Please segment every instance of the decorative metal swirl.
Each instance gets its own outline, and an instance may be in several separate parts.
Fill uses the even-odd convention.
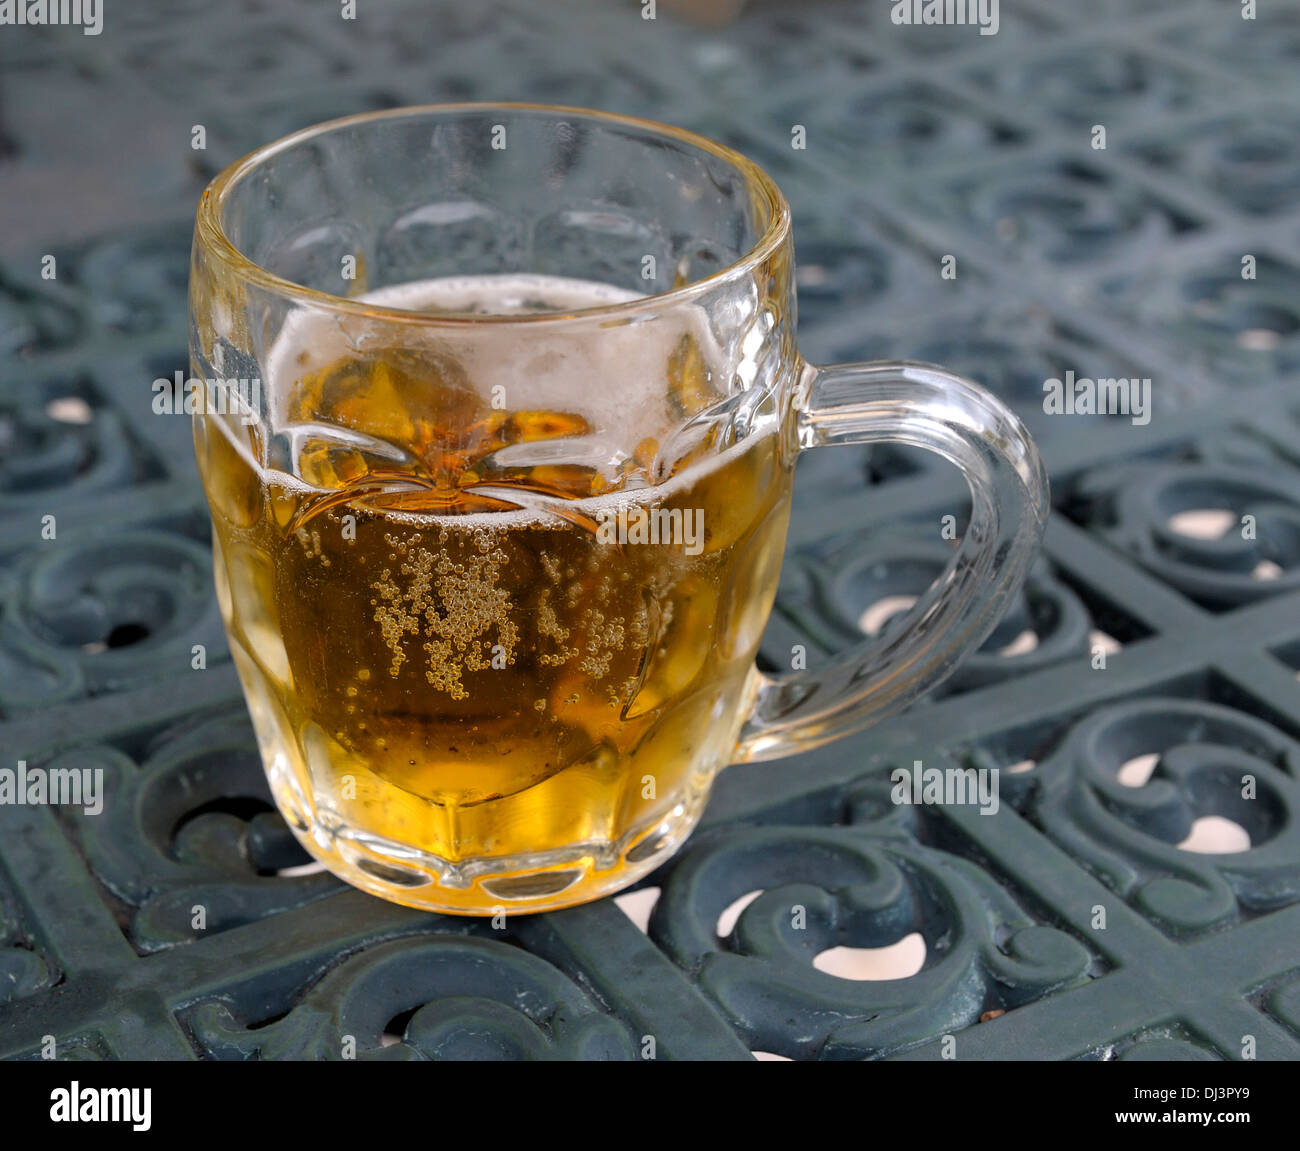
[[[1140,463],[1108,468],[1084,476],[1075,488],[1074,509],[1078,517],[1163,580],[1208,607],[1231,608],[1300,588],[1300,474],[1276,463],[1271,469],[1216,463],[1204,464],[1182,463]],[[1205,509],[1230,511],[1232,521],[1223,535],[1208,540],[1177,531],[1170,521],[1180,512]],[[1276,565],[1271,578],[1262,578],[1260,564]]]
[[[1091,955],[1077,939],[1036,922],[988,875],[962,859],[923,847],[898,836],[859,828],[762,827],[719,830],[691,841],[670,871],[650,923],[650,935],[711,996],[751,1048],[797,1058],[872,1058],[971,1026],[989,1008],[1009,1008],[1088,978]],[[921,933],[928,951],[923,969],[907,980],[852,982],[815,969],[811,962],[818,953],[836,946],[867,948],[890,945],[913,932]],[[728,939],[719,939],[714,928],[721,912],[739,897],[758,888],[764,892],[744,909]]]
[[[272,805],[256,743],[242,713],[232,709],[156,741],[139,763],[115,747],[93,745],[68,752],[41,766],[51,769],[103,769],[103,811],[87,815],[73,808],[69,817],[91,868],[105,887],[133,909],[128,932],[139,950],[149,952],[181,944],[295,907],[341,890],[342,883],[327,873],[298,876],[277,876],[276,871],[310,861]],[[203,908],[203,926],[195,928],[195,907]]]
[[[79,380],[65,386],[53,379],[33,385],[10,385],[0,403],[0,519],[26,513],[38,524],[43,513],[51,510],[49,501],[73,499],[129,486],[140,469],[140,454],[117,411],[100,404],[97,396]]]
[[[155,681],[164,668],[172,675],[193,674],[194,644],[203,644],[206,666],[225,654],[226,648],[212,586],[210,552],[184,536],[156,531],[138,530],[106,534],[89,532],[73,540],[59,537],[31,549],[7,579],[0,579],[0,712],[21,711],[100,692],[116,691]]]
[[[817,562],[787,561],[787,568],[799,564],[803,581],[784,577],[778,603],[803,633],[816,637],[831,651],[841,650],[861,639],[863,614],[874,604],[893,597],[917,598],[939,577],[950,554],[948,547],[936,538],[893,530],[854,541],[854,546]],[[965,690],[1035,671],[1088,653],[1092,623],[1088,610],[1073,590],[1056,579],[1045,562],[1039,561],[989,639],[938,690],[938,695]],[[1032,648],[1010,654],[1001,654],[1027,631],[1035,637]],[[905,610],[884,621],[882,633],[904,625]]]
[[[627,1060],[639,1058],[631,1036],[619,1022],[605,1014],[583,989],[546,961],[506,942],[455,935],[433,935],[381,943],[343,961],[305,994],[282,1019],[254,1029],[224,1002],[208,1001],[191,1010],[187,1023],[206,1054],[223,1059],[356,1059]],[[383,1033],[391,1020],[407,1016],[400,1039],[385,1045]]]
[[[1108,886],[1172,934],[1189,934],[1236,921],[1242,913],[1272,910],[1300,900],[1300,744],[1263,721],[1223,706],[1200,701],[1154,698],[1103,707],[1072,727],[1059,748],[1029,771],[1003,778],[1003,799],[1014,803]],[[1179,849],[1197,818],[1222,816],[1241,826],[1250,837],[1250,850],[1226,854],[1202,854]],[[1136,756],[1159,754],[1154,770],[1144,787],[1127,786],[1118,778],[1121,767]]]

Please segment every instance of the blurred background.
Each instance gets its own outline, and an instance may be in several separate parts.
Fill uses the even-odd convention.
[[[45,318],[18,317],[13,297],[47,251],[73,258],[61,280],[105,288],[94,276],[159,280],[155,320],[179,322],[186,242],[198,193],[209,177],[249,149],[306,124],[368,109],[434,101],[525,100],[597,107],[676,123],[740,148],[769,168],[794,206],[805,354],[814,360],[904,355],[947,362],[1012,398],[1040,406],[1042,381],[1067,357],[1082,375],[1153,375],[1157,404],[1178,406],[1295,371],[1300,335],[1296,298],[1300,5],[1273,1],[1245,21],[1238,0],[1098,0],[1084,13],[1066,0],[1029,0],[1001,6],[994,36],[969,27],[894,25],[892,0],[661,0],[474,1],[358,0],[354,20],[322,0],[242,0],[217,6],[201,1],[104,3],[100,35],[64,28],[0,28],[0,253],[10,291],[0,294],[0,349],[45,349],[68,335],[57,284],[45,286]],[[91,241],[130,234],[130,256],[96,257]],[[1245,251],[1258,255],[1259,281],[1243,290],[1238,262]],[[956,278],[939,277],[944,255],[956,257]],[[107,327],[145,325],[139,314]]]

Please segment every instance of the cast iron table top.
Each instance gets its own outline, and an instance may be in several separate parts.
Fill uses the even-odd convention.
[[[4,766],[103,768],[105,810],[0,804],[0,1057],[65,1058],[428,1057],[785,1058],[1279,1059],[1300,1057],[1300,148],[1300,8],[1196,0],[1002,5],[999,29],[893,26],[888,3],[751,4],[732,26],[708,31],[631,3],[367,3],[347,22],[335,4],[106,4],[101,36],[66,28],[0,29],[0,754]],[[195,475],[188,420],[152,415],[150,381],[186,369],[185,289],[193,205],[204,180],[235,156],[288,130],[345,113],[412,102],[520,98],[599,107],[675,122],[741,147],[770,169],[794,205],[803,352],[813,361],[902,357],[944,362],[990,386],[1021,410],[1049,460],[1055,508],[1042,558],[1014,610],[982,652],[931,698],[860,736],[796,759],[726,771],[697,835],[631,897],[492,924],[406,911],[313,873],[270,803],[212,592],[206,508]],[[784,578],[762,659],[781,668],[800,644],[810,664],[852,642],[871,604],[921,591],[946,556],[936,525],[962,506],[952,470],[907,450],[839,450],[801,464]],[[928,768],[1001,768],[999,807],[894,804],[890,774],[919,760]],[[1067,374],[1152,381],[1145,415],[1051,414],[1043,385]],[[813,964],[819,954],[898,945],[922,963],[910,978],[846,979]],[[1208,819],[1240,840],[1229,853],[1194,851]],[[645,931],[625,911],[657,894]]]

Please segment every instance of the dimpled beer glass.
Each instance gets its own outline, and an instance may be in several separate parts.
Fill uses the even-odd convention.
[[[809,367],[796,351],[790,210],[773,181],[738,153],[679,129],[592,111],[520,105],[455,105],[393,110],[327,123],[266,146],[221,173],[199,206],[190,287],[193,376],[209,382],[238,380],[240,402],[209,406],[195,418],[196,457],[212,512],[216,593],[276,803],[307,851],[353,885],[409,906],[462,914],[549,910],[613,893],[648,872],[683,843],[723,765],[802,752],[865,726],[931,687],[990,632],[1034,555],[1047,509],[1041,461],[1017,418],[984,390],[937,367],[908,363]],[[945,572],[901,625],[816,669],[768,676],[753,661],[777,589],[797,454],[817,447],[888,440],[929,448],[963,469],[973,495],[970,522]]]

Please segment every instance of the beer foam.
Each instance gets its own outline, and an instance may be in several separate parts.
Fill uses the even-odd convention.
[[[457,315],[504,315],[561,313],[619,304],[650,297],[606,283],[565,277],[521,273],[505,275],[483,275],[450,277],[386,286],[359,296],[360,301],[411,311]]]
[[[405,324],[387,317],[303,309],[290,313],[265,357],[267,407],[273,431],[289,428],[288,403],[301,380],[343,358],[380,354],[397,346],[418,352],[424,347],[444,362],[454,361],[467,383],[491,403],[497,385],[504,387],[506,409],[572,411],[605,430],[612,447],[629,453],[643,437],[665,439],[681,426],[682,417],[673,410],[668,364],[687,338],[713,372],[734,368],[714,337],[705,309],[691,303],[654,311],[654,299],[611,284],[575,278],[524,273],[447,277],[385,286],[355,297],[358,303],[446,317],[556,315],[644,299],[646,308],[625,318],[600,318],[581,324]],[[384,518],[414,526],[436,523],[468,529],[554,526],[561,516],[546,510],[552,506],[591,518],[621,505],[657,503],[743,451],[752,441],[747,438],[662,483],[572,500],[541,496],[528,508],[462,514],[383,511]],[[254,466],[262,480],[307,497],[320,491],[299,477]],[[518,490],[502,489],[502,498],[529,498]]]
[[[532,274],[452,276],[383,287],[358,296],[356,302],[451,318],[555,314],[556,319],[577,311],[643,300],[647,309],[625,318],[594,319],[582,324],[485,323],[440,327],[347,313],[291,312],[266,357],[268,411],[276,428],[286,427],[288,402],[300,380],[346,356],[378,355],[396,346],[418,353],[422,348],[460,369],[466,382],[490,404],[503,388],[506,409],[572,411],[601,427],[634,430],[637,437],[665,437],[680,421],[671,408],[667,375],[669,362],[684,340],[692,341],[703,363],[721,375],[735,370],[726,350],[718,345],[703,307],[678,304],[656,312],[653,298],[597,281]]]

